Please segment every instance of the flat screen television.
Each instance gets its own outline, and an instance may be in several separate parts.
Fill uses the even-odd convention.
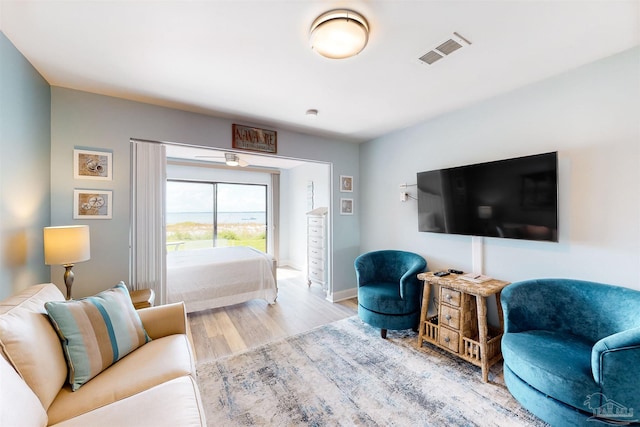
[[[558,219],[557,152],[541,154],[417,173],[419,231],[427,232],[558,242]]]

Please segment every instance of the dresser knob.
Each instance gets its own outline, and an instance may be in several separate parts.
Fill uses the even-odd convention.
[[[448,300],[452,300],[450,299],[452,298],[450,294],[448,294],[444,297]]]
[[[448,343],[450,342],[450,338],[449,337],[445,337],[444,340],[447,344]]]
[[[445,317],[447,321],[450,321],[451,320],[451,316],[450,315],[446,315]]]

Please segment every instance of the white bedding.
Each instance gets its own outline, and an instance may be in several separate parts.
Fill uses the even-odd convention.
[[[167,253],[167,294],[168,302],[185,301],[187,312],[191,312],[235,304],[254,299],[264,299],[270,304],[274,303],[277,296],[277,286],[274,274],[273,257],[250,247],[223,247],[183,251],[172,251]]]

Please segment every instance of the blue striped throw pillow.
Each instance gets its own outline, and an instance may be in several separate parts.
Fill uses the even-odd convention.
[[[128,290],[123,282],[94,296],[76,300],[52,302],[45,303],[45,309],[60,338],[69,367],[69,383],[74,391],[108,367],[137,348],[150,341],[139,317],[133,306]]]

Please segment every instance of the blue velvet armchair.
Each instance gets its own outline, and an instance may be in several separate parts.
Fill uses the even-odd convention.
[[[640,292],[632,289],[591,282],[565,279],[542,279],[519,282],[509,285],[502,292],[501,298],[505,319],[505,332],[502,339],[505,382],[510,392],[525,408],[553,426],[639,425],[640,413]]]
[[[414,253],[395,250],[381,250],[360,255],[355,261],[354,265],[356,272],[358,288],[358,313],[361,320],[381,330],[381,338],[386,338],[387,330],[417,329],[419,323],[422,294],[422,282],[417,278],[417,274],[425,271],[427,267],[426,261],[420,256]]]

